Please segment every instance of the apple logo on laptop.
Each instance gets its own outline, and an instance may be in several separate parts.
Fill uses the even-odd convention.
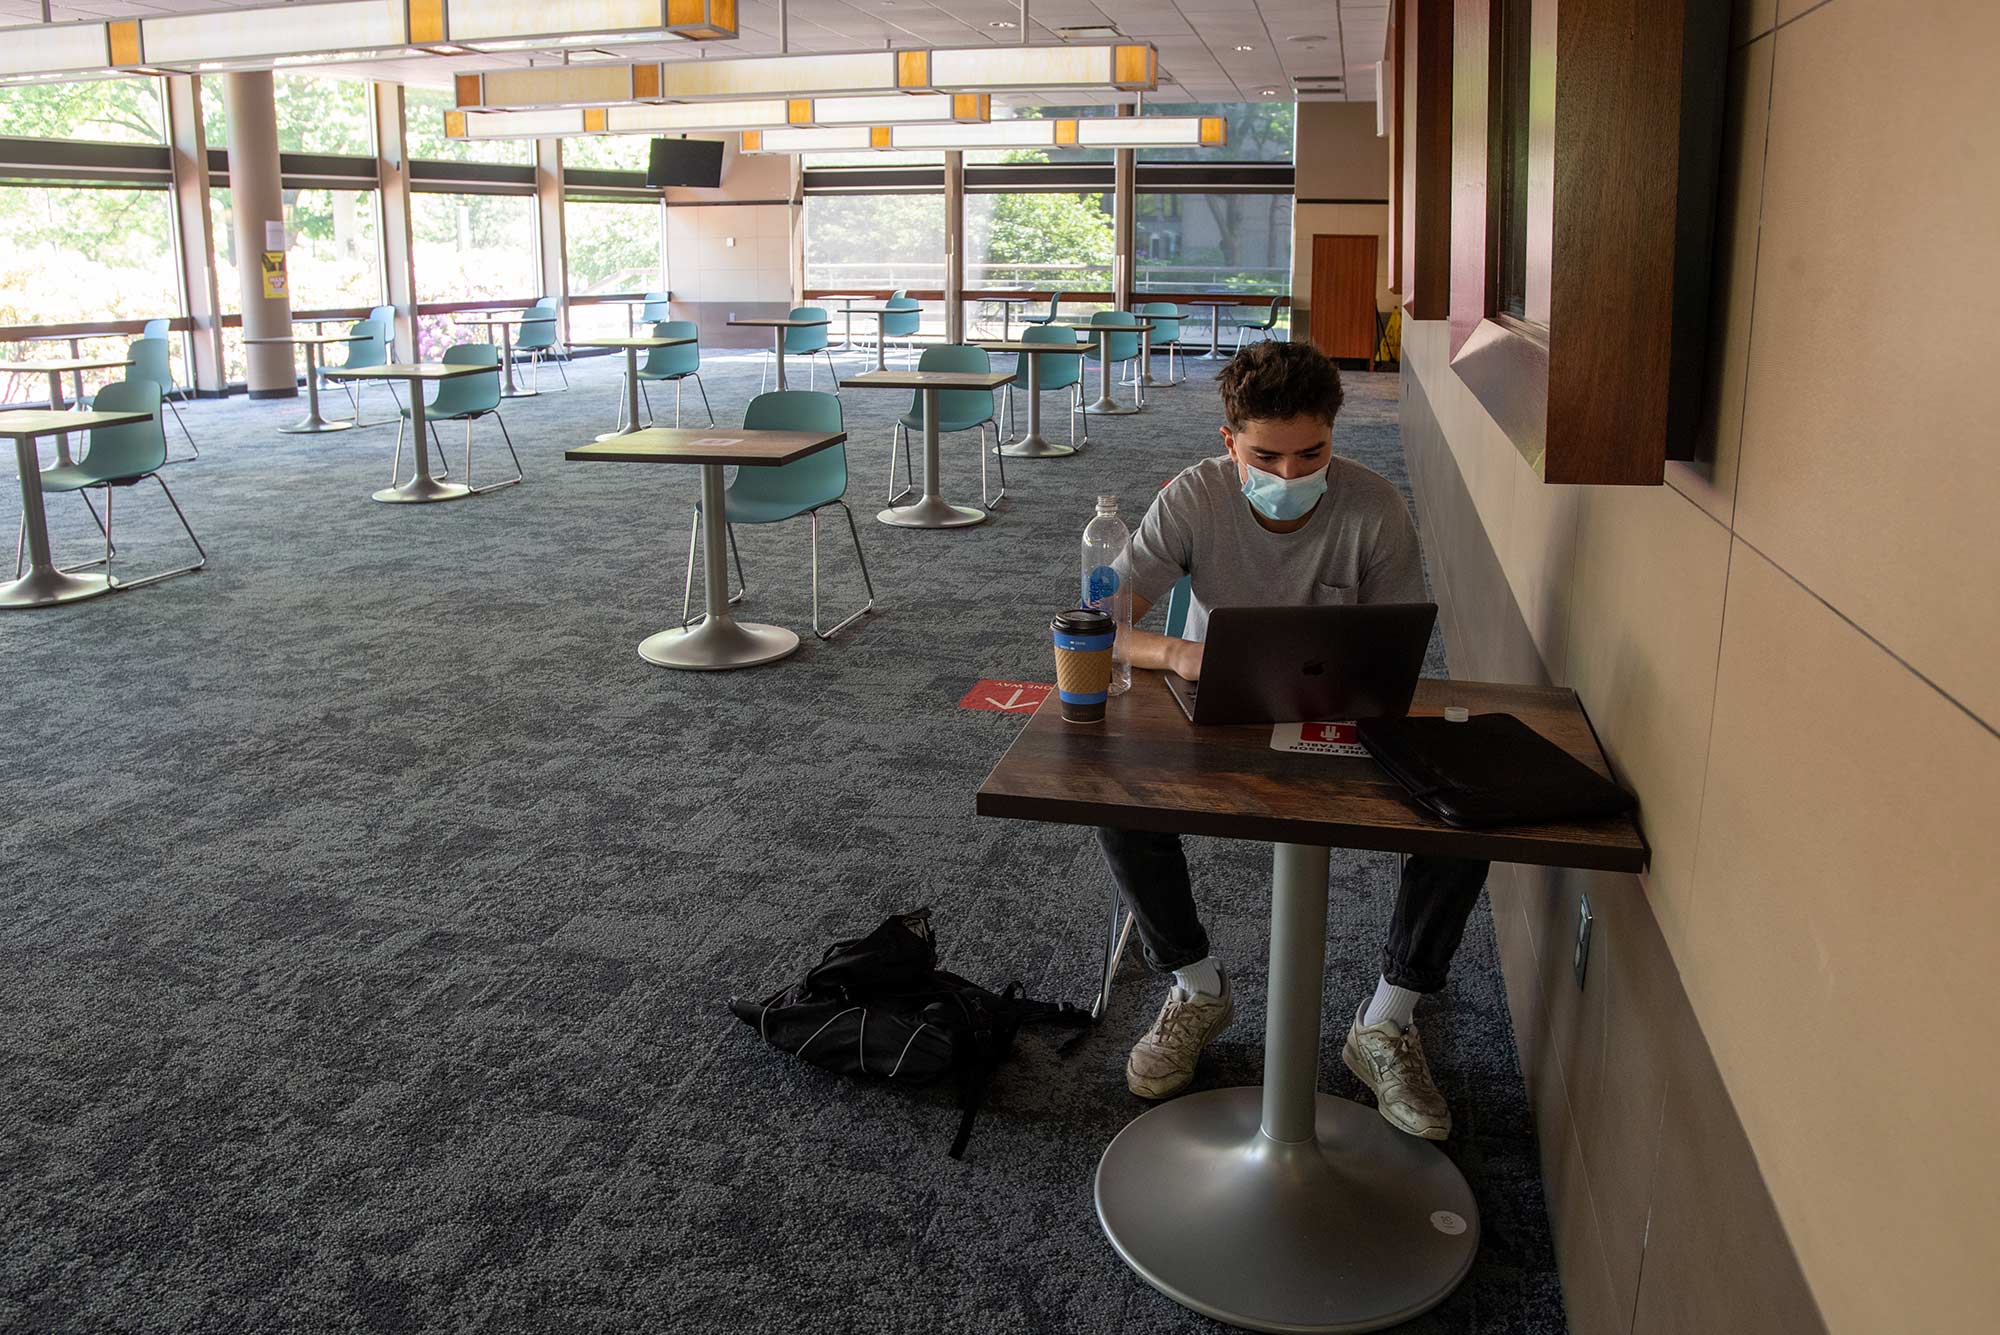
[[[1308,676],[1320,676],[1324,674],[1325,666],[1322,661],[1314,660],[1303,664],[1302,673]]]

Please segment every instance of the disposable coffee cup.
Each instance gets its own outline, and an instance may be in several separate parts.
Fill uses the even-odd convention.
[[[1111,676],[1115,625],[1110,615],[1095,609],[1071,609],[1055,616],[1052,626],[1058,692],[1062,716],[1067,722],[1085,724],[1103,721]]]

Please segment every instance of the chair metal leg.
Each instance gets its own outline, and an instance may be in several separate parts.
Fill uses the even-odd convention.
[[[914,493],[915,479],[909,449],[909,431],[899,422],[892,426],[891,466],[889,476],[887,504],[893,506],[905,497]],[[900,492],[895,488],[897,444],[900,433],[906,475],[910,483]]]
[[[725,523],[725,529],[732,555],[736,565],[739,586],[735,594],[729,597],[729,603],[733,605],[741,602],[748,593],[747,582],[739,550],[737,546],[733,525]]]
[[[400,458],[407,419],[399,417],[397,434],[394,453],[392,460],[392,469],[389,484],[392,488],[397,485],[400,474]]]
[[[195,563],[148,575],[136,580],[110,579],[112,586],[121,590],[134,589],[157,583],[172,577],[198,571],[205,567],[207,560],[206,552],[160,472],[150,474],[159,485],[198,554],[198,559]],[[112,509],[112,489],[106,485],[106,525],[107,551],[109,551]],[[108,577],[109,558],[107,554],[107,573]]]
[[[500,429],[517,471],[515,476],[496,483],[479,486],[472,486],[472,424],[474,419],[468,418],[466,422],[466,469],[465,482],[473,494],[481,494],[524,482],[524,470],[511,442],[511,438],[497,410],[491,413]]]
[[[987,422],[979,425],[982,484],[982,504],[990,512],[1006,494],[1004,467],[1005,456],[999,452],[999,442],[997,438],[990,450],[987,444]],[[987,492],[987,458],[989,453],[998,460],[1001,483],[999,492],[988,497]]]
[[[699,506],[696,506],[691,527],[684,585],[683,615],[680,628],[685,629],[691,624],[691,598],[694,561],[700,529],[704,519]],[[740,603],[747,592],[747,587],[739,551],[735,556],[740,587],[727,601],[732,605]],[[731,548],[735,552],[735,540],[732,526],[724,524]]]
[[[875,597],[852,513],[843,501],[835,501],[842,509],[847,518],[868,596],[864,606],[829,628],[822,629],[820,623],[818,517],[820,506],[809,513],[811,524],[813,624],[814,633],[820,640],[829,640],[841,630],[873,610]]]
[[[24,561],[25,519],[25,509],[17,526],[17,558],[15,574],[16,579],[21,578]]]
[[[715,420],[713,412],[706,395],[705,387],[698,373],[690,372],[696,382],[704,402],[704,407],[708,414],[710,427],[715,425]]]
[[[1101,1020],[1107,1011],[1116,974],[1133,927],[1133,916],[1128,912],[1121,914],[1123,907],[1119,890],[1114,882],[1111,889],[1106,949],[1099,990],[1089,1009],[1090,1019],[1094,1022]]]
[[[199,451],[197,446],[174,402],[170,397],[163,401],[174,415],[179,426],[190,447],[191,452],[191,458],[199,458]],[[183,462],[187,460],[169,461],[172,462]]]
[[[551,357],[551,362],[556,366],[563,381],[565,390],[570,388],[564,364],[565,359],[561,358]]]
[[[438,456],[440,471],[440,475],[449,476],[447,459],[437,432],[435,422],[426,420],[430,430],[431,440]]]
[[[650,427],[654,424],[653,410],[650,405],[650,399],[643,377],[639,382],[639,394],[646,418],[645,426]],[[638,423],[631,424],[636,427]],[[675,425],[678,425],[678,417]]]

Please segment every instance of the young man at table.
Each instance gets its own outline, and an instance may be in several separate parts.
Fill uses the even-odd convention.
[[[1220,372],[1225,453],[1187,468],[1158,494],[1133,537],[1122,569],[1132,591],[1135,622],[1184,575],[1191,577],[1193,595],[1182,639],[1131,629],[1124,647],[1134,665],[1200,678],[1208,611],[1213,607],[1427,602],[1418,537],[1399,493],[1380,475],[1333,454],[1331,432],[1343,395],[1336,367],[1308,344],[1271,341],[1251,345]],[[1419,995],[1440,990],[1487,873],[1486,862],[1411,856],[1405,864],[1374,993],[1355,1009],[1344,1044],[1344,1062],[1375,1092],[1383,1117],[1406,1133],[1438,1140],[1449,1135],[1450,1111],[1431,1079],[1412,1013]],[[1107,828],[1097,831],[1108,864],[1135,921],[1147,962],[1175,979],[1158,1017],[1127,1059],[1128,1087],[1143,1098],[1165,1099],[1189,1086],[1202,1048],[1226,1029],[1234,1015],[1230,983],[1197,914],[1180,836]]]

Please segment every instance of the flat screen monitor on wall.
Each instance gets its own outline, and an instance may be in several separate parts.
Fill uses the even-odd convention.
[[[656,138],[652,140],[646,184],[649,188],[686,187],[716,188],[720,186],[724,143],[718,140]]]

